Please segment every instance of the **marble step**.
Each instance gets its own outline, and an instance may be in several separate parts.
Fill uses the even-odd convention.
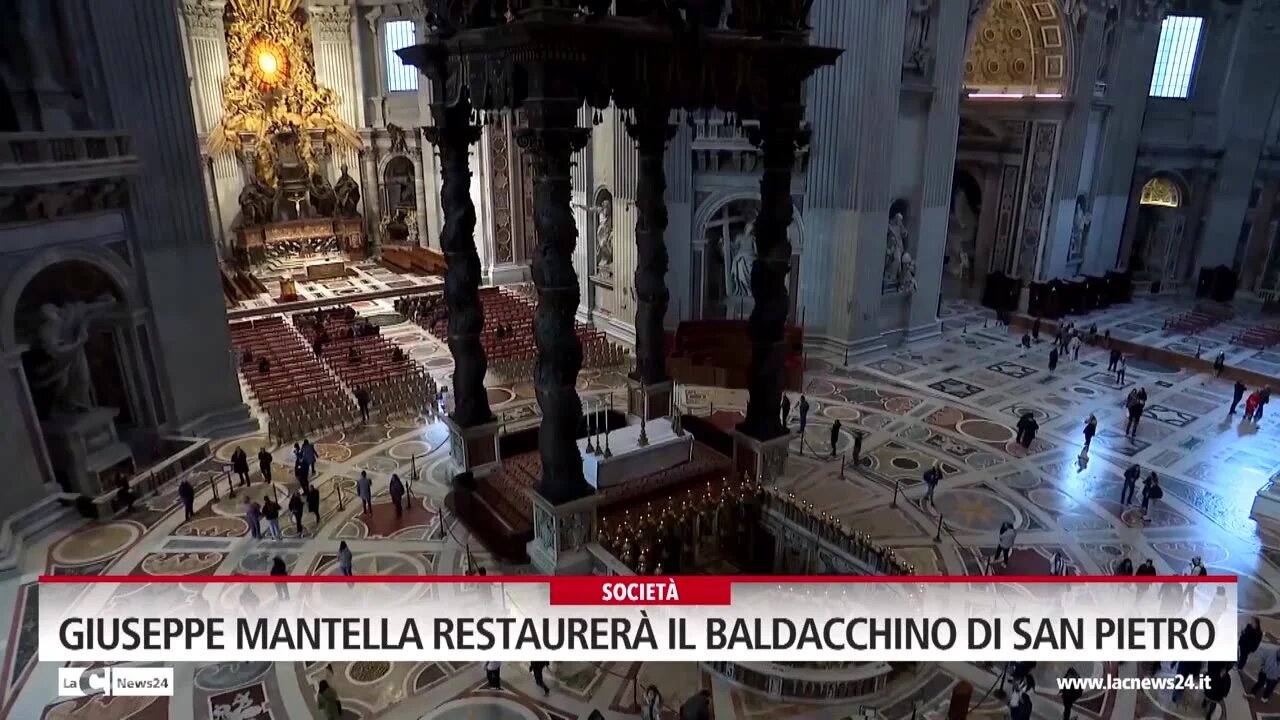
[[[20,565],[25,545],[38,536],[62,525],[78,524],[79,519],[73,504],[64,500],[63,494],[55,493],[6,519],[0,526],[0,580],[15,574],[20,570]]]

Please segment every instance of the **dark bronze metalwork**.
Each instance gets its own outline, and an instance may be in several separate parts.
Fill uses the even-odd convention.
[[[669,380],[666,368],[664,319],[668,308],[670,295],[665,280],[669,262],[665,238],[668,216],[665,200],[666,181],[664,160],[666,145],[674,137],[677,127],[668,124],[669,112],[664,108],[640,111],[637,121],[627,125],[628,134],[637,142],[639,160],[636,194],[636,225],[637,263],[634,280],[637,304],[635,321],[636,335],[636,367],[634,379],[652,385]]]

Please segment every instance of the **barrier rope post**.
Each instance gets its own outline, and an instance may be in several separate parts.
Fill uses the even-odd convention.
[[[942,533],[944,518],[943,514],[939,514],[937,529],[934,538],[934,542],[941,542],[942,538]]]
[[[234,499],[236,498],[234,487],[230,470],[223,470],[227,481],[228,487],[228,494],[229,498]]]
[[[844,475],[846,462],[847,457],[845,455],[841,455],[841,461],[839,478],[844,479]]]
[[[343,511],[345,508],[344,502],[344,498],[341,485],[335,480],[334,484],[338,502],[338,507],[339,511]]]
[[[895,481],[894,493],[893,498],[890,505],[891,508],[897,508],[897,501],[900,489],[900,481]]]
[[[217,485],[217,480],[216,476],[211,478],[209,484],[212,491],[213,499],[214,503],[220,501],[220,498]]]

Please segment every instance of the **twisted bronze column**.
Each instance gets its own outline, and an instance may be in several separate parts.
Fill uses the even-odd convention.
[[[664,161],[666,145],[675,135],[676,127],[668,124],[668,113],[664,106],[661,110],[641,111],[638,121],[627,125],[628,134],[636,141],[639,156],[636,201],[637,218],[636,223],[637,262],[634,279],[637,304],[635,320],[636,336],[636,369],[634,379],[652,385],[668,380],[665,362],[665,339],[664,320],[670,297],[664,278],[668,270],[668,253],[665,243],[668,214],[665,200],[666,182]]]
[[[760,210],[756,220],[754,235],[757,255],[751,271],[751,287],[754,304],[749,320],[749,330],[753,351],[749,377],[749,397],[746,417],[739,427],[740,431],[757,440],[770,440],[786,433],[780,418],[786,351],[784,336],[789,306],[786,278],[789,274],[792,250],[788,235],[794,212],[791,196],[791,181],[801,132],[800,127],[803,110],[797,96],[792,102],[777,102],[760,121],[760,127],[752,133],[752,140],[762,149],[763,171],[760,183]]]
[[[480,138],[482,129],[470,123],[470,104],[464,100],[452,106],[433,106],[432,110],[435,126],[423,128],[424,137],[437,148],[441,166],[441,197],[444,219],[441,235],[441,248],[447,259],[444,298],[449,311],[447,340],[454,362],[453,387],[454,405],[453,420],[462,427],[474,427],[494,420],[488,401],[484,381],[487,370],[487,359],[480,338],[484,325],[484,315],[479,293],[481,267],[474,240],[476,213],[470,194],[469,146]]]
[[[583,361],[582,345],[576,333],[574,314],[580,302],[580,289],[572,261],[578,234],[571,206],[571,170],[573,153],[585,147],[590,131],[575,126],[576,104],[565,113],[530,112],[530,126],[516,132],[517,144],[530,155],[533,169],[534,221],[537,243],[530,271],[539,296],[534,321],[537,358],[534,374],[535,395],[543,415],[538,439],[543,471],[537,492],[556,506],[589,495],[594,491],[586,482],[575,436],[583,414],[575,383]]]

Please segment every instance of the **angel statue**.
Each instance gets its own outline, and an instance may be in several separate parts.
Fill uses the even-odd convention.
[[[70,302],[60,306],[45,304],[40,307],[35,336],[35,345],[40,354],[32,376],[33,389],[49,400],[53,410],[61,414],[73,415],[93,407],[92,392],[87,363],[83,349],[89,338],[90,322],[116,304],[116,300],[108,294],[92,302]]]
[[[597,220],[597,225],[595,233],[595,273],[602,275],[611,275],[613,258],[612,237],[613,228],[612,207],[612,196],[606,189],[602,189],[597,196],[596,204],[588,206],[580,203],[573,203],[576,209],[585,211],[589,217],[595,215]]]

